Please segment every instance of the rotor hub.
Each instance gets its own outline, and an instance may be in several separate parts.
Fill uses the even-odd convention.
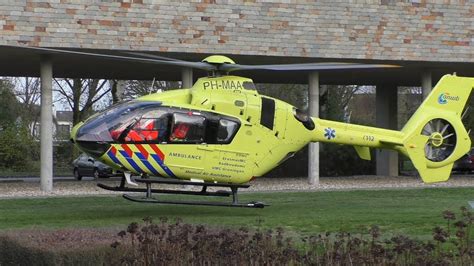
[[[430,139],[431,144],[435,147],[441,147],[441,146],[443,143],[443,136],[442,134],[438,132],[435,132],[431,134]]]
[[[202,62],[212,64],[235,64],[235,62],[231,59],[228,57],[220,55],[211,55],[213,56],[209,56],[202,60]]]

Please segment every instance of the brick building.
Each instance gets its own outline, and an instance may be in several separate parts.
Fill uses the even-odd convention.
[[[469,72],[474,59],[474,2],[470,0],[405,0],[305,1],[221,1],[103,0],[55,0],[51,1],[31,0],[4,0],[0,8],[1,44],[90,49],[147,51],[196,60],[201,60],[204,54],[229,54],[243,63],[276,62],[295,62],[321,60],[380,60],[405,63],[412,67],[430,67],[439,71],[438,75],[450,70]],[[132,70],[130,78],[150,78],[149,71],[142,72],[140,66],[136,72]],[[89,70],[104,77],[112,74],[100,73],[100,67]],[[58,69],[57,74],[68,75],[67,71]],[[420,81],[412,75],[408,75],[412,80]],[[179,80],[180,74],[172,77]],[[10,67],[10,72],[18,72]],[[289,77],[284,75],[282,81]]]
[[[197,61],[209,54],[226,54],[243,64],[331,61],[394,63],[405,67],[388,71],[343,71],[318,73],[317,80],[320,84],[357,84],[376,85],[382,89],[377,98],[378,122],[380,126],[391,127],[396,124],[396,106],[389,102],[396,96],[396,87],[403,85],[423,85],[426,94],[441,75],[453,72],[463,75],[474,76],[474,2],[470,0],[344,0],[302,1],[283,0],[279,1],[239,0],[220,1],[212,0],[174,1],[152,0],[4,0],[0,6],[0,45],[19,45],[97,50],[114,54],[120,51],[138,51]],[[53,56],[52,61],[55,77],[89,77],[135,79],[151,79],[158,75],[161,79],[178,80],[182,78],[180,69],[172,67],[152,67],[141,64],[118,65],[114,62],[75,56]],[[37,54],[0,46],[0,75],[39,75],[42,58]],[[308,83],[308,73],[249,73],[244,73],[258,82]],[[381,160],[380,174],[395,174],[393,159]],[[203,73],[194,72],[195,77]]]
[[[5,0],[0,8],[1,44],[21,44],[48,47],[60,47],[152,51],[184,53],[213,53],[295,57],[426,61],[473,63],[474,2],[467,0],[461,1],[439,0],[407,0],[403,1],[383,0],[346,1],[250,1],[184,1],[175,2],[154,0],[57,0],[49,1],[27,0]]]

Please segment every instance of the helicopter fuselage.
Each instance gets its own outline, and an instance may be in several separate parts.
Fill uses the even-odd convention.
[[[148,95],[118,106],[94,116],[75,127],[72,134],[74,142],[83,150],[97,157],[108,165],[137,174],[143,174],[184,179],[199,179],[212,182],[239,183],[246,183],[253,177],[260,176],[272,169],[306,145],[313,137],[314,121],[309,117],[305,116],[294,107],[282,101],[268,97],[259,95],[250,79],[233,76],[199,79],[191,89],[174,90]],[[313,124],[311,130],[305,127],[305,123]],[[183,132],[176,134],[181,128]]]
[[[401,131],[350,124],[310,117],[288,103],[270,97],[259,95],[251,79],[234,76],[200,78],[190,89],[173,90],[144,96],[115,106],[75,126],[71,134],[72,141],[82,150],[116,168],[131,173],[186,179],[198,179],[209,182],[232,183],[244,183],[269,171],[280,164],[310,142],[326,142],[353,146],[361,159],[371,160],[370,148],[391,149],[410,157],[426,182],[438,182],[447,180],[454,161],[467,152],[470,146],[469,136],[460,119],[461,114],[472,89],[473,79],[447,75],[441,79],[427,98]],[[449,98],[444,95],[456,95]]]

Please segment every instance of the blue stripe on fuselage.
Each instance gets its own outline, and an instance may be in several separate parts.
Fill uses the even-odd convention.
[[[121,162],[120,162],[116,156],[112,151],[113,150],[109,150],[107,153],[107,154],[113,162],[121,166],[123,166]]]
[[[154,175],[159,176],[160,176],[159,172],[152,166],[144,156],[144,155],[139,152],[134,152],[141,161]]]
[[[176,177],[172,171],[167,167],[159,157],[157,154],[151,154],[151,155],[160,166],[165,172],[166,173],[171,177],[176,178]]]
[[[132,158],[130,158],[126,151],[121,150],[118,152],[120,152],[123,157],[124,155],[124,157],[131,166],[139,173],[143,173],[142,169],[138,166]]]

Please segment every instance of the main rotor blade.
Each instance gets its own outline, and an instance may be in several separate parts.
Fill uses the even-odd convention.
[[[142,53],[124,52],[133,56],[125,56],[106,54],[102,54],[90,52],[82,52],[78,51],[61,49],[37,47],[16,46],[2,45],[1,47],[6,47],[23,49],[47,53],[48,54],[64,54],[84,56],[99,58],[132,62],[137,62],[162,65],[170,65],[182,67],[186,67],[200,69],[208,71],[215,71],[215,70],[228,72],[240,70],[260,70],[283,71],[300,71],[323,70],[365,69],[382,68],[396,68],[401,66],[396,65],[380,64],[339,63],[338,62],[326,63],[283,64],[261,65],[220,64],[212,64],[204,62],[193,62]]]
[[[138,52],[122,52],[125,54],[133,55],[137,56],[146,57],[154,59],[163,60],[171,61],[184,62],[188,62],[178,59],[161,56],[150,54]]]
[[[160,59],[150,59],[137,57],[125,56],[121,56],[105,54],[101,54],[88,52],[83,52],[68,50],[50,48],[36,47],[14,46],[2,46],[4,47],[17,48],[47,53],[48,54],[63,54],[76,55],[108,59],[115,60],[133,62],[137,62],[153,64],[164,65],[171,65],[175,66],[184,67],[195,68],[204,70],[209,71],[215,70],[217,67],[207,63],[201,62],[191,62],[178,60]]]
[[[334,70],[357,69],[386,68],[396,68],[401,67],[397,65],[379,64],[370,64],[348,63],[340,63],[334,62],[332,63],[314,63],[292,64],[284,64],[262,65],[251,65],[229,64],[224,64],[219,66],[219,70],[229,72],[233,71],[246,70],[261,70],[284,71],[300,71],[323,70]]]

